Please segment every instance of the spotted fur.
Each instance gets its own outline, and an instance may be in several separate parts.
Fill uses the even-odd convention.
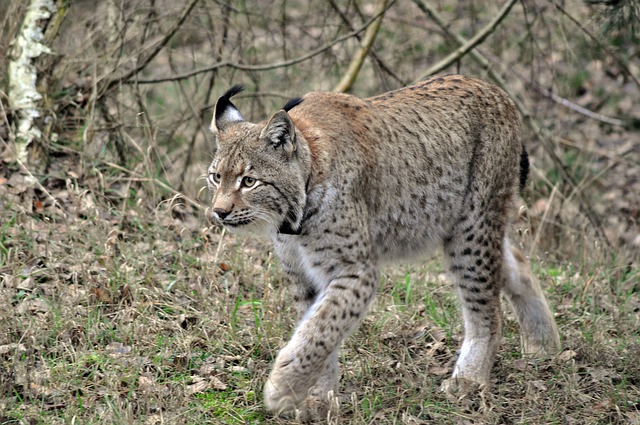
[[[256,124],[245,121],[226,95],[217,103],[212,126],[218,147],[208,173],[213,199],[210,217],[232,231],[258,232],[269,235],[281,260],[300,319],[290,341],[279,352],[264,391],[267,408],[272,411],[326,408],[339,383],[338,351],[342,341],[358,326],[377,292],[380,265],[386,262],[417,257],[440,247],[444,250],[444,260],[462,307],[465,335],[452,378],[443,385],[449,389],[462,380],[487,385],[500,337],[501,325],[500,294],[503,290],[515,309],[523,334],[523,348],[526,353],[553,352],[560,348],[556,326],[538,283],[529,270],[523,257],[511,247],[506,235],[514,199],[525,180],[528,162],[520,137],[520,121],[513,103],[503,91],[479,80],[456,75],[434,77],[416,85],[366,99],[335,93],[310,93],[287,104],[269,120]]]

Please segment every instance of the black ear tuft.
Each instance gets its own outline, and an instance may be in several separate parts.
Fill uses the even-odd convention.
[[[244,121],[243,117],[234,104],[230,100],[230,98],[245,89],[242,85],[235,85],[222,96],[217,101],[214,107],[214,112],[211,124],[211,130],[215,133],[218,131],[222,130],[231,123]]]
[[[302,103],[303,99],[299,97],[295,98],[293,98],[288,101],[287,102],[283,107],[282,109],[287,112],[291,110],[293,108],[297,106],[301,103]]]
[[[216,120],[220,118],[225,112],[229,106],[230,106],[237,110],[237,109],[230,100],[230,98],[243,91],[245,86],[241,85],[236,85],[231,88],[222,96],[218,100],[216,104],[215,117]]]
[[[226,92],[223,96],[224,97],[228,99],[245,90],[244,86],[240,84],[236,84],[238,85],[235,85]]]

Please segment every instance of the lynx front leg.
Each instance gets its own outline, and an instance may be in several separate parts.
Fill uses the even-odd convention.
[[[366,312],[368,306],[373,298],[377,284],[377,273],[373,271],[362,271],[351,273],[344,273],[334,277],[324,291],[306,313],[290,341],[279,353],[264,390],[265,404],[270,411],[281,412],[301,407],[307,397],[322,389],[317,386],[333,386],[337,370],[337,354],[342,341],[357,325]],[[329,372],[323,377],[323,372]]]
[[[308,396],[299,407],[303,419],[321,419],[326,418],[329,409],[333,407],[335,399],[330,399],[329,394],[337,394],[340,375],[340,371],[338,357],[338,350],[335,350],[329,358],[318,380],[314,386],[310,388]],[[289,291],[293,299],[295,308],[297,312],[297,321],[300,324],[308,311],[317,299],[317,290],[313,284],[306,278],[302,271],[283,262],[283,266],[288,284]]]

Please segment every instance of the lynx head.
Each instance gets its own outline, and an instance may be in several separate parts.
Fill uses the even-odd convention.
[[[211,128],[215,138],[215,154],[208,171],[207,183],[213,196],[209,219],[221,224],[230,231],[243,232],[256,232],[270,234],[277,232],[291,234],[299,233],[306,199],[306,187],[310,172],[310,153],[307,145],[288,114],[288,110],[299,104],[301,99],[291,100],[268,120],[257,124],[246,121],[229,98],[243,90],[242,86],[235,86],[219,98],[215,106]]]

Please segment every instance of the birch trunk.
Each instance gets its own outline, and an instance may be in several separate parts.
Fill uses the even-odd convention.
[[[57,11],[57,7],[52,0],[30,0],[24,18],[17,36],[13,43],[11,58],[8,65],[9,85],[9,101],[17,120],[17,128],[15,140],[17,159],[24,163],[28,163],[28,147],[33,141],[41,138],[42,134],[36,123],[36,119],[40,116],[39,101],[43,98],[37,89],[37,70],[34,63],[39,56],[51,53],[51,49],[44,43],[44,33],[42,28]]]

